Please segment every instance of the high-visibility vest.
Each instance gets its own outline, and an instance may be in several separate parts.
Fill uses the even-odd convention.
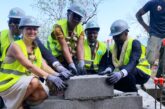
[[[7,49],[9,46],[10,44],[9,33],[10,35],[9,30],[3,30],[2,32],[1,30],[0,41],[1,46],[0,50],[1,54],[0,61],[1,63],[3,61],[6,55]]]
[[[139,62],[136,67],[137,68],[144,72],[148,75],[151,75],[150,65],[147,60],[146,57],[146,49],[142,44],[141,47],[142,52],[140,57]],[[125,52],[124,57],[123,65],[127,65],[129,62],[130,57],[132,49],[132,47],[133,39],[129,38],[128,40],[128,44]],[[112,52],[114,48],[114,46],[113,44],[110,48],[111,53]]]
[[[7,63],[3,62],[1,67],[0,74],[0,92],[2,92],[8,89],[14,85],[20,78],[23,75],[30,75],[31,73],[31,72],[27,70],[29,69],[27,69],[17,60],[14,61],[9,63]],[[37,46],[34,50],[34,54],[36,58],[36,60],[33,64],[39,67],[41,67],[42,63],[42,56],[39,48]],[[26,46],[23,41],[24,40],[20,40],[13,42],[16,43],[18,45],[25,56],[27,58],[28,58],[28,54],[27,51]]]
[[[87,40],[85,40],[84,43],[84,53],[85,67],[87,70],[91,68],[92,62],[93,64],[93,68],[95,69],[91,69],[97,71],[98,71],[99,67],[98,69],[99,65],[100,61],[101,61],[102,57],[106,52],[106,46],[103,42],[99,42],[98,50],[96,52],[94,60],[92,60],[91,52],[91,48],[90,48]]]
[[[46,48],[48,48],[48,50],[52,52],[52,54],[56,57],[60,56],[62,53],[61,46],[55,36],[53,37],[51,34],[49,37],[48,35],[47,45],[46,43]],[[66,39],[68,36],[68,24],[67,19],[63,19],[58,21],[57,20],[57,24],[61,26],[64,36]],[[78,38],[80,35],[83,31],[83,27],[81,23],[80,23],[75,27],[74,32],[75,34],[76,32]],[[75,42],[70,42],[73,43]]]

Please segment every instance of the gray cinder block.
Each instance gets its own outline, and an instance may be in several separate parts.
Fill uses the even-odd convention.
[[[80,100],[89,99],[97,99],[111,97],[113,96],[113,86],[108,86],[110,85],[105,84],[105,80],[107,77],[107,76],[91,75],[86,75],[82,76],[75,76],[71,78],[67,81],[68,85],[68,87],[66,91],[65,90],[64,98],[67,99],[82,99]]]
[[[95,102],[95,109],[143,109],[142,106],[142,97],[140,96],[117,96],[119,97],[115,97],[111,99],[99,100]]]

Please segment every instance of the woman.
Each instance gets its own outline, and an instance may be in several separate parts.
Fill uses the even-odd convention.
[[[49,91],[46,85],[45,84],[40,82],[38,78],[41,77],[48,80],[52,82],[60,89],[66,88],[66,86],[62,80],[58,77],[56,72],[51,69],[42,58],[40,51],[38,47],[35,43],[34,41],[37,35],[39,26],[35,18],[34,18],[30,16],[25,16],[25,17],[21,19],[21,21],[19,25],[20,30],[21,28],[23,38],[22,39],[11,44],[7,52],[6,58],[5,59],[1,67],[0,76],[0,97],[1,95],[7,108],[8,109],[23,109],[23,102],[25,101],[28,103],[39,103],[41,102],[48,97],[48,93]]]

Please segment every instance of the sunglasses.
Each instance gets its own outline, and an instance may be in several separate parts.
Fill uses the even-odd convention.
[[[17,26],[20,22],[20,19],[11,19],[7,22],[10,24],[17,24]]]

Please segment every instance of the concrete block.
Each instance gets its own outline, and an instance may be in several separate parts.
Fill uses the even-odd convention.
[[[74,104],[73,101],[67,100],[53,99],[47,99],[49,100],[45,100],[42,104],[35,106],[31,106],[30,109],[76,109]]]
[[[35,106],[31,106],[30,109],[94,109],[94,102],[92,101],[85,101],[71,100],[53,99],[47,99],[49,100],[45,100],[42,104]]]
[[[78,99],[82,100],[87,99],[97,99],[111,97],[113,96],[113,86],[108,86],[110,85],[105,84],[105,80],[107,77],[107,76],[91,75],[86,75],[82,76],[75,76],[71,78],[67,81],[68,85],[68,87],[66,91],[65,90],[64,98],[67,99]]]
[[[115,97],[111,99],[99,100],[95,102],[95,109],[143,109],[142,104],[142,97],[140,96],[118,96],[120,97]]]

